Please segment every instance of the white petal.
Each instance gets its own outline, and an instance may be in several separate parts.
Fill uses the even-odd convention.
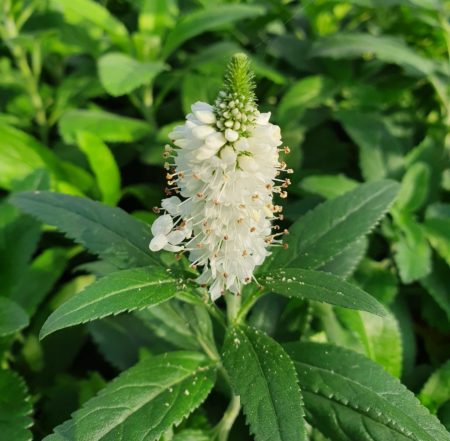
[[[208,136],[215,132],[215,130],[212,126],[206,125],[201,125],[192,129],[192,131],[193,135],[199,139],[203,140],[204,139]]]
[[[227,164],[232,164],[236,162],[237,155],[233,148],[229,146],[226,146],[221,150],[220,155],[221,159]]]
[[[268,124],[271,114],[271,112],[266,112],[268,113],[260,113],[256,119],[256,123],[259,125],[263,125]]]
[[[168,242],[172,245],[176,245],[183,241],[184,240],[186,236],[186,232],[183,230],[175,230],[171,232],[170,232],[167,237],[168,237]]]
[[[154,252],[158,251],[162,249],[166,246],[167,242],[167,237],[162,234],[161,234],[154,236],[149,245],[150,250]]]
[[[217,152],[217,150],[215,149],[211,149],[205,146],[197,150],[196,155],[196,159],[202,161],[210,158],[214,156]]]
[[[229,128],[225,130],[225,138],[230,142],[234,142],[239,138],[239,134],[235,131]]]
[[[152,234],[155,236],[160,235],[166,235],[172,230],[173,226],[173,220],[171,216],[167,214],[166,214],[157,218],[153,223],[151,227]]]
[[[226,140],[222,133],[218,132],[215,132],[207,137],[205,140],[205,145],[208,147],[216,150],[216,153],[226,142]]]
[[[212,300],[213,301],[217,300],[222,295],[223,287],[221,281],[218,279],[216,279],[209,289],[210,296]]]
[[[240,138],[234,145],[235,148],[239,151],[248,151],[249,149],[249,144],[248,140],[244,138]]]
[[[176,216],[180,214],[180,208],[181,200],[176,196],[172,196],[170,197],[162,200],[161,203],[162,208],[169,212],[171,215]]]
[[[246,172],[253,172],[257,170],[258,166],[255,160],[251,157],[246,155],[243,155],[239,157],[239,164],[240,168]]]
[[[216,120],[215,116],[213,112],[213,107],[210,105],[206,103],[200,102],[196,102],[195,104],[191,106],[192,111],[195,117],[201,122],[205,124],[213,124]]]

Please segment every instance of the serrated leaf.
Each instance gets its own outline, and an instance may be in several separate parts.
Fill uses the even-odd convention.
[[[427,407],[434,415],[442,405],[450,399],[450,361],[448,361],[444,364],[433,373],[422,388],[418,396],[423,405]]]
[[[365,255],[368,247],[368,241],[366,237],[361,237],[355,241],[337,255],[334,258],[318,269],[321,271],[331,273],[346,279],[351,276]]]
[[[0,297],[0,337],[12,334],[22,329],[28,325],[29,321],[28,317],[25,311],[16,303],[9,299],[4,297]]]
[[[312,425],[320,428],[321,432],[335,441],[354,441],[358,440],[384,441],[388,440],[393,441],[449,441],[450,435],[440,423],[398,380],[391,376],[380,366],[359,354],[333,345],[312,343],[290,343],[284,346],[294,362],[303,390],[307,418]]]
[[[126,311],[140,309],[161,303],[171,298],[184,289],[181,279],[176,275],[159,268],[144,268],[131,269],[117,272],[107,275],[85,288],[82,292],[71,298],[52,313],[43,326],[40,333],[40,339],[58,330]]]
[[[101,83],[108,93],[115,97],[130,93],[135,89],[143,85],[148,84],[160,73],[168,67],[161,62],[141,62],[129,56],[122,53],[109,53],[99,58],[98,63],[98,69]]]
[[[408,47],[401,39],[385,36],[375,36],[363,33],[334,33],[333,35],[324,37],[314,43],[309,56],[316,57],[328,57],[336,59],[349,59],[358,58],[366,54],[370,54],[387,63],[396,64],[404,68],[407,73],[414,76],[424,76],[432,74],[437,68],[433,60],[424,57],[415,52],[412,48]]]
[[[64,113],[59,121],[59,131],[64,141],[69,144],[75,143],[77,133],[81,131],[85,131],[93,133],[106,142],[132,142],[140,139],[151,133],[151,126],[147,123],[143,121],[103,111],[95,110],[84,110],[79,109],[75,110],[69,110]]]
[[[241,325],[230,329],[225,340],[223,352],[223,362],[229,376],[235,394],[240,396],[243,408],[256,441],[297,441],[306,440],[306,432],[303,418],[302,399],[295,372],[292,362],[279,344],[264,333],[253,328]]]
[[[73,414],[72,419],[54,429],[55,434],[46,437],[45,441],[127,441],[131,440],[152,441],[158,440],[166,430],[180,422],[204,401],[213,386],[215,377],[215,364],[198,353],[175,352],[144,359],[121,375],[109,384],[95,397],[87,402],[82,408]]]
[[[159,260],[147,249],[151,238],[150,230],[148,226],[129,215],[121,209],[108,206],[88,199],[49,192],[27,192],[13,195],[10,201],[16,206],[44,222],[55,226],[71,238],[105,260],[120,268],[127,268],[137,266],[159,265]]]
[[[76,135],[77,143],[80,149],[85,155],[88,160],[90,166],[94,173],[102,195],[102,201],[107,204],[114,205],[119,201],[121,195],[120,193],[121,181],[119,169],[113,154],[106,144],[97,136],[88,132],[81,131]]]
[[[279,270],[265,273],[260,276],[259,282],[265,290],[269,290],[290,297],[305,298],[348,308],[367,311],[379,315],[385,315],[385,309],[376,299],[356,286],[346,282],[339,277],[319,271],[314,271],[297,268],[286,268]]]
[[[260,15],[266,10],[258,5],[235,4],[222,4],[202,10],[198,10],[184,16],[171,31],[167,37],[163,50],[163,57],[166,58],[179,46],[191,38],[204,32],[213,30],[223,25],[232,23],[247,18],[255,17]]]
[[[290,227],[290,232],[285,241],[290,246],[288,250],[280,249],[263,267],[277,268],[289,266],[316,269],[321,267],[341,253],[352,243],[366,234],[373,228],[390,207],[396,196],[399,187],[396,182],[388,180],[379,181],[363,184],[351,191],[341,196],[321,204],[301,218]]]

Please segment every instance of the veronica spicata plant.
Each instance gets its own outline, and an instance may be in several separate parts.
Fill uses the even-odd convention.
[[[208,285],[211,297],[214,301],[227,290],[239,296],[243,286],[251,281],[256,267],[261,264],[269,253],[268,246],[282,243],[277,237],[282,233],[272,234],[272,220],[279,219],[282,208],[273,202],[274,191],[284,198],[290,180],[280,178],[281,172],[286,171],[286,163],[279,159],[279,147],[282,143],[279,127],[269,122],[270,113],[260,113],[257,108],[254,91],[255,86],[247,57],[243,54],[237,54],[230,62],[225,75],[224,87],[213,106],[199,101],[192,105],[192,113],[187,115],[185,124],[174,129],[169,135],[177,148],[166,147],[167,156],[174,162],[165,164],[168,170],[167,177],[173,192],[180,195],[183,199],[175,195],[163,200],[161,205],[165,214],[158,218],[152,226],[153,238],[149,246],[152,251],[163,249],[174,252],[187,251],[192,267],[202,266],[202,275],[196,279],[198,283]]]
[[[40,338],[62,329],[89,322],[92,335],[104,348],[113,346],[122,338],[127,342],[121,351],[108,352],[113,363],[123,372],[73,414],[71,419],[56,427],[46,441],[221,441],[253,438],[258,441],[376,440],[450,441],[450,434],[395,377],[374,361],[349,349],[336,335],[326,338],[311,318],[313,310],[327,329],[338,329],[330,317],[332,308],[347,320],[372,322],[380,330],[392,317],[390,312],[368,293],[346,281],[361,257],[361,243],[391,207],[400,186],[391,179],[365,183],[312,209],[293,223],[282,245],[275,221],[284,222],[276,197],[284,198],[289,181],[282,172],[293,173],[279,157],[282,148],[280,129],[269,122],[270,114],[257,111],[253,77],[247,57],[237,54],[226,69],[224,85],[214,104],[194,103],[184,125],[176,128],[170,134],[175,147],[166,147],[169,196],[161,202],[160,214],[151,227],[121,209],[83,198],[41,190],[14,194],[10,202],[49,225],[53,224],[100,259],[83,266],[98,278],[54,310],[41,328]],[[216,404],[216,415],[209,411],[208,402]],[[226,302],[214,301],[224,294]],[[280,306],[287,312],[277,316]]]

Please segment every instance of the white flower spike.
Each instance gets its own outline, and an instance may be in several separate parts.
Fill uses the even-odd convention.
[[[166,163],[167,177],[171,192],[179,194],[163,200],[161,206],[165,213],[155,221],[152,227],[153,238],[150,244],[151,251],[166,250],[176,252],[187,252],[192,266],[201,268],[202,272],[196,281],[209,287],[211,298],[215,300],[227,291],[239,295],[243,286],[252,280],[255,268],[270,254],[268,247],[283,244],[278,237],[286,232],[272,234],[272,221],[282,218],[280,206],[273,204],[273,192],[285,198],[289,179],[279,179],[281,172],[291,172],[279,158],[281,136],[279,127],[269,122],[270,113],[260,114],[255,103],[253,75],[250,70],[247,56],[238,53],[231,59],[225,75],[224,88],[219,94],[214,106],[200,102],[195,103],[183,126],[176,127],[169,135],[177,149],[166,146],[165,156],[173,160],[172,164]]]

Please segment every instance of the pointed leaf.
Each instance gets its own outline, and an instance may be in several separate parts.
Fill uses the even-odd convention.
[[[213,386],[215,377],[215,363],[205,359],[201,354],[185,352],[175,352],[144,359],[110,383],[95,397],[87,402],[82,409],[75,412],[70,420],[54,429],[55,433],[45,438],[46,441],[112,441],[127,440],[154,441],[160,439],[166,430],[180,422],[204,401]]]
[[[126,311],[130,311],[156,305],[169,299],[185,288],[182,286],[183,280],[162,269],[150,268],[137,268],[113,273],[102,278],[90,285],[81,292],[67,301],[51,314],[41,329],[40,339],[58,330],[104,317]]]
[[[32,408],[25,383],[17,374],[12,371],[0,370],[0,432],[2,439],[10,441],[32,441],[32,433],[28,430],[32,423],[32,419],[28,416],[31,414]]]
[[[366,183],[343,195],[322,204],[310,211],[291,226],[286,241],[289,246],[288,250],[280,249],[273,257],[265,267],[276,268],[286,266],[316,269],[324,265],[341,253],[354,241],[370,232],[387,211],[395,199],[399,186],[396,182],[388,180],[383,180],[375,182]]]
[[[385,315],[385,308],[373,297],[358,287],[342,280],[341,278],[328,273],[317,271],[306,270],[298,268],[286,268],[279,270],[265,273],[259,277],[259,283],[266,289],[286,296],[290,298],[294,297],[305,298],[348,308],[367,311],[379,315]]]
[[[22,329],[28,325],[29,321],[28,317],[25,311],[16,303],[5,297],[0,297],[0,337],[12,334]]]
[[[305,424],[303,418],[302,399],[295,372],[292,362],[279,344],[261,331],[245,326],[239,326],[230,330],[224,343],[223,360],[226,369],[229,374],[232,386],[236,395],[240,395],[243,408],[256,441],[297,441],[306,440]]]
[[[440,423],[398,380],[391,376],[380,366],[361,355],[348,350],[327,344],[307,343],[290,343],[284,346],[294,362],[303,390],[307,418],[311,424],[320,429],[322,433],[336,441],[354,441],[359,440],[388,441],[450,441],[450,435]]]
[[[450,399],[450,361],[448,361],[432,374],[423,387],[418,396],[423,405],[427,407],[432,413],[436,413],[441,406]]]
[[[124,268],[136,266],[159,265],[159,260],[147,249],[151,238],[150,228],[145,224],[129,215],[120,208],[113,208],[91,200],[57,193],[35,191],[12,195],[11,202],[22,210],[44,222],[55,226],[67,235],[96,255],[120,268]]]

